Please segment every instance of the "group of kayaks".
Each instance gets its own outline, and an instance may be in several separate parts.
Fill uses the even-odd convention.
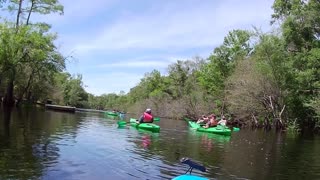
[[[185,118],[185,119],[188,123],[189,127],[196,130],[197,131],[201,132],[217,134],[226,136],[230,136],[232,132],[237,131],[241,130],[240,129],[235,127],[231,129],[229,127],[225,126],[219,125],[215,127],[211,127],[207,128],[202,127],[201,124],[195,123],[197,122],[190,120],[192,119]],[[160,126],[156,124],[152,123],[138,123],[137,119],[132,118],[131,117],[129,122],[122,120],[121,120],[117,122],[119,127],[126,126],[128,123],[133,127],[140,129],[146,130],[157,133],[160,132]],[[153,121],[158,121],[161,119],[157,117],[153,119],[155,120]]]
[[[233,127],[231,130],[229,127],[225,126],[219,125],[215,127],[204,128],[201,124],[199,124],[192,120],[187,118],[184,119],[188,122],[189,127],[196,130],[200,132],[211,133],[226,136],[231,136],[231,133],[240,130],[239,128]],[[152,123],[138,123],[137,119],[131,118],[130,118],[129,122],[128,122],[124,120],[120,120],[117,122],[118,126],[119,127],[123,127],[127,125],[128,124],[133,127],[144,130],[150,131],[154,133],[159,133],[160,131],[160,126],[156,124]],[[185,160],[181,162],[190,166],[189,170],[187,172],[191,169],[190,174],[186,174],[175,177],[173,180],[207,180],[209,179],[203,177],[192,175],[191,174],[192,168],[199,169],[200,166],[196,163],[188,160]],[[108,115],[114,116],[118,116],[119,114],[116,115],[116,113],[109,112]],[[157,117],[158,118],[154,118],[154,121],[158,121],[161,119]]]

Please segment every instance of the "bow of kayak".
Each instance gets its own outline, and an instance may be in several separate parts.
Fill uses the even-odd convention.
[[[188,175],[181,175],[179,176],[178,176],[172,179],[173,180],[209,180],[207,178],[199,177],[200,176]]]
[[[109,112],[111,111],[107,112],[104,114],[111,116],[118,116],[118,113],[114,112]]]
[[[188,121],[189,127],[196,129],[201,127],[201,125],[197,123],[192,121]]]

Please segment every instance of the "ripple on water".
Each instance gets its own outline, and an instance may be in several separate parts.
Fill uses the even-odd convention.
[[[194,169],[193,174],[213,179],[286,179],[320,179],[320,139],[294,138],[290,139],[278,134],[242,130],[229,137],[197,132],[187,127],[186,122],[161,119],[159,123],[161,127],[161,133],[143,132],[129,126],[118,128],[115,120],[107,119],[100,115],[81,113],[71,114],[50,112],[37,112],[39,119],[33,118],[12,121],[9,132],[1,134],[4,125],[0,122],[0,179],[88,179],[92,180],[99,179],[168,179],[185,173],[189,166],[178,162],[181,157],[189,157],[199,163],[205,165],[208,171],[203,173]],[[29,126],[24,125],[31,119]]]

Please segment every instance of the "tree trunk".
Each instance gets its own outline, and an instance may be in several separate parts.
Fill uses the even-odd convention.
[[[31,5],[30,10],[29,10],[27,19],[26,24],[27,26],[29,23],[30,18],[34,5],[34,1],[36,0],[31,0]]]
[[[20,16],[22,12],[22,4],[23,0],[19,0],[19,5],[17,14],[16,25],[17,30],[19,26]]]
[[[30,90],[28,90],[27,97],[25,98],[29,101],[27,102],[34,102],[32,101],[31,100],[31,96],[32,94]]]
[[[11,107],[14,105],[13,91],[14,85],[14,80],[10,80],[8,83],[8,84],[6,92],[4,99],[4,106]]]
[[[257,128],[258,126],[258,122],[254,114],[253,113],[251,114],[252,118],[252,127],[253,127]]]
[[[34,70],[33,70],[30,75],[28,79],[28,81],[26,86],[20,94],[18,98],[20,100],[22,100],[24,95],[28,93],[29,91],[30,86],[33,79]]]

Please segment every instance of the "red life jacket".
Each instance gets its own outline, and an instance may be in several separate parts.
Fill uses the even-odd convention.
[[[154,117],[150,114],[145,112],[144,113],[143,119],[144,118],[143,122],[152,122],[153,118]]]

